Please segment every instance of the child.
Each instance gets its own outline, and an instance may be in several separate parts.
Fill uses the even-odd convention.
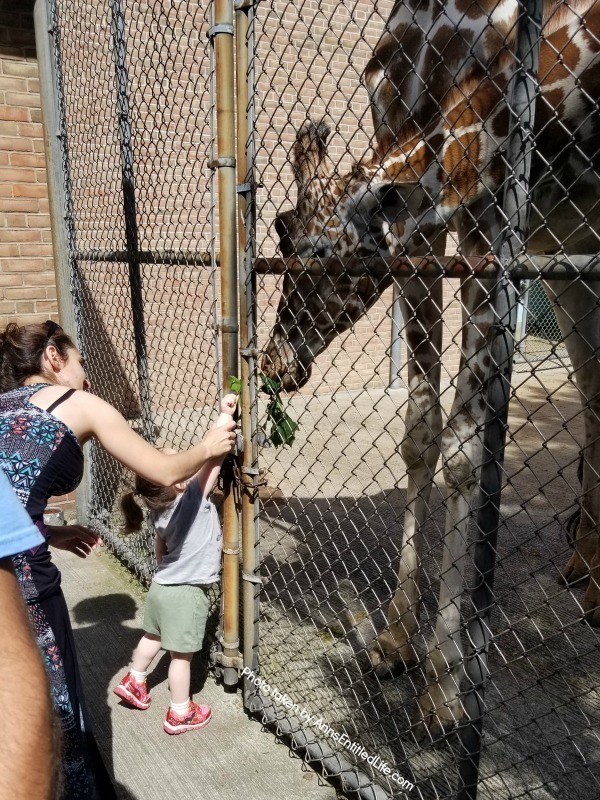
[[[158,566],[148,594],[144,617],[145,633],[134,652],[130,669],[113,692],[126,702],[137,709],[148,709],[151,699],[146,687],[147,670],[161,648],[171,652],[168,680],[171,701],[163,727],[168,734],[176,734],[201,728],[210,721],[211,711],[208,706],[195,703],[190,698],[190,667],[193,653],[201,649],[209,606],[207,588],[219,578],[222,547],[222,536],[215,506],[208,497],[217,479],[223,458],[207,462],[196,475],[188,481],[168,488],[160,487],[140,477],[136,477],[136,492],[124,495],[121,506],[126,521],[125,533],[140,530],[143,519],[142,509],[135,501],[135,496],[141,496],[150,511],[150,518],[155,530],[155,553]],[[222,426],[231,420],[237,404],[237,395],[229,394],[223,398],[220,415],[214,427]]]

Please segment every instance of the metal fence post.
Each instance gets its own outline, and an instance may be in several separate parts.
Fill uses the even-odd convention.
[[[57,41],[58,31],[56,6],[46,0],[36,0],[34,8],[35,36],[44,131],[44,145],[47,168],[47,180],[53,252],[60,324],[78,344],[81,351],[85,354],[84,329],[78,316],[81,312],[81,300],[78,269],[75,259],[75,237],[72,211],[71,182],[64,110],[62,99],[62,77],[59,46]],[[77,519],[83,524],[88,521],[91,486],[90,473],[90,447],[85,445],[86,455],[83,478],[76,492]]]
[[[242,384],[240,400],[242,433],[245,444],[242,459],[243,490],[241,500],[242,549],[243,657],[244,665],[253,670],[258,667],[258,620],[261,576],[257,575],[258,538],[258,488],[259,484],[256,395],[256,280],[253,268],[256,235],[255,224],[256,205],[255,198],[253,132],[254,128],[253,43],[253,3],[246,0],[235,0],[236,65],[237,167],[240,223],[238,236],[239,252],[240,339],[241,349],[240,372]],[[244,700],[249,689],[248,676],[245,677]]]
[[[531,155],[534,144],[534,119],[542,9],[542,0],[519,0],[519,16],[515,56],[517,61],[509,104],[511,117],[506,156],[507,171],[503,207],[506,219],[506,225],[500,242],[498,255],[504,274],[497,282],[492,300],[496,319],[490,344],[491,361],[486,400],[487,408],[484,436],[484,453],[480,479],[480,502],[477,515],[477,530],[473,556],[475,583],[471,591],[472,615],[467,626],[469,652],[465,664],[467,677],[470,683],[464,701],[466,721],[460,732],[459,781],[457,800],[476,800],[484,711],[485,682],[488,674],[488,658],[491,635],[491,613],[494,602],[493,589],[504,458],[516,320],[516,290],[506,271],[514,260],[525,253],[529,213],[529,180]]]
[[[218,169],[219,209],[219,244],[221,275],[221,308],[222,386],[227,387],[230,376],[238,374],[238,309],[236,196],[235,102],[233,0],[215,0],[214,24],[209,32],[214,44],[216,79],[217,157],[212,165]],[[226,481],[226,493],[223,508],[224,525],[222,658],[224,685],[236,686],[239,680],[239,533],[237,509],[232,480]]]

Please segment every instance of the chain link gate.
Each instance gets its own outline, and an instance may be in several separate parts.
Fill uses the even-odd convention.
[[[555,582],[570,554],[563,523],[579,504],[591,536],[599,524],[593,508],[597,479],[594,376],[584,396],[589,414],[584,421],[574,380],[598,357],[593,329],[577,375],[560,365],[539,375],[533,358],[510,380],[512,340],[524,288],[517,281],[536,277],[538,268],[553,270],[559,306],[576,285],[595,287],[598,270],[589,241],[570,258],[523,259],[527,234],[523,211],[533,196],[533,228],[538,231],[552,212],[547,197],[569,152],[564,144],[548,183],[539,188],[540,161],[535,161],[528,191],[540,4],[532,10],[519,51],[513,37],[512,3],[442,4],[452,35],[448,41],[427,15],[430,4],[236,2],[237,158],[229,127],[216,146],[214,76],[211,44],[220,36],[221,57],[228,63],[234,30],[232,5],[161,2],[92,4],[47,0],[60,122],[57,126],[69,260],[79,337],[95,390],[118,407],[149,440],[184,447],[209,423],[220,385],[234,369],[238,315],[217,314],[216,240],[222,264],[235,250],[234,194],[239,196],[241,418],[246,442],[239,471],[242,550],[244,696],[247,707],[274,725],[324,773],[339,778],[347,796],[449,798],[596,797],[599,793],[597,636],[593,627],[580,624],[583,590]],[[502,236],[486,250],[454,257],[468,237],[453,224],[432,226],[411,193],[401,199],[425,244],[423,259],[381,258],[386,232],[375,218],[390,201],[398,214],[394,186],[375,195],[366,158],[344,185],[353,163],[377,147],[380,160],[393,151],[392,120],[368,116],[377,94],[363,76],[384,30],[393,44],[380,65],[383,83],[391,73],[414,106],[451,76],[449,92],[464,93],[452,47],[466,43],[473,62],[482,33],[468,33],[482,6],[518,54],[511,62],[520,88],[503,87],[492,103],[475,90],[464,106],[478,114],[470,126],[453,117],[445,149],[429,140],[436,159],[452,150],[463,127],[472,134],[508,97],[522,123],[493,134],[507,146],[500,167],[510,166]],[[274,375],[274,360],[291,353],[272,347],[280,291],[290,335],[296,330],[329,346],[287,388],[309,381],[283,401],[299,427],[292,447],[270,448],[261,370]],[[462,392],[465,407],[486,390],[457,453],[484,437],[483,449],[467,470],[479,489],[461,506],[460,483],[446,490],[443,467],[431,456],[442,439],[437,399],[430,394],[423,425],[414,420],[426,381],[413,383],[423,355],[435,350],[436,362],[421,372],[436,390],[446,417],[458,418],[452,395]],[[124,541],[118,534],[117,502],[125,477],[104,453],[92,452],[92,521],[145,581],[152,571],[147,535]],[[236,589],[220,662],[226,684],[238,681]],[[563,309],[563,332],[584,340],[599,310],[592,287],[582,322]],[[369,185],[355,216],[340,226],[350,251],[332,250],[345,204],[357,186]],[[482,340],[488,357],[483,369],[469,336],[488,324],[478,312],[496,291],[494,318]],[[445,177],[450,185],[480,165],[474,137]],[[231,507],[226,515],[226,581],[237,571],[237,525]],[[570,35],[550,50],[564,69],[584,9],[574,3]],[[576,177],[568,187],[575,231],[591,224],[594,202],[579,210]],[[593,154],[575,137],[568,140],[581,156],[580,176],[598,177]],[[400,611],[389,604],[397,591],[399,563],[413,600]],[[456,698],[457,656],[447,645],[462,637],[467,673]],[[536,135],[546,158],[544,131],[561,132],[567,125],[547,112]],[[336,173],[324,169],[325,126],[304,127],[325,117],[336,126],[327,150]],[[431,464],[430,473],[415,494],[412,458]],[[413,53],[408,77],[394,72],[393,51]],[[480,305],[466,305],[460,282],[484,292]],[[503,461],[504,407],[510,395],[509,437]],[[467,556],[444,561],[445,538]],[[437,723],[445,715],[461,724],[446,736]],[[426,66],[428,79],[416,93],[410,79]],[[582,490],[576,477],[582,448],[587,469]],[[319,332],[344,319],[342,338]],[[498,261],[511,277],[494,290]],[[389,115],[403,112],[397,92],[389,101]],[[409,631],[402,646],[384,636]],[[472,542],[466,543],[465,517],[471,516]],[[462,568],[469,597],[460,604]],[[219,214],[216,186],[209,169],[219,170]],[[215,333],[218,324],[224,337],[221,358]],[[500,476],[504,484],[498,528]]]
[[[261,493],[255,547],[260,542],[261,601],[253,650],[245,650],[245,701],[327,774],[340,778],[344,793],[352,797],[517,798],[595,797],[600,794],[597,637],[594,627],[580,624],[583,606],[591,623],[597,593],[560,585],[561,572],[576,578],[564,524],[579,503],[592,538],[599,522],[588,501],[597,488],[598,301],[594,191],[581,178],[597,181],[596,149],[574,133],[598,124],[591,78],[581,100],[577,80],[552,99],[553,80],[572,80],[578,66],[570,47],[579,48],[596,21],[589,7],[571,3],[545,4],[541,38],[542,5],[479,3],[256,3],[250,44],[255,117],[256,251],[246,250],[246,288],[256,290],[256,336],[247,342],[258,389],[264,372],[287,388],[286,407],[299,426],[290,448],[261,448],[260,459],[268,484]],[[556,278],[549,291],[562,313],[562,336],[576,339],[577,376],[564,360],[541,364],[524,345],[526,280],[539,283],[539,269]],[[571,225],[537,252],[557,252],[557,258],[524,256],[568,193],[561,210]],[[504,202],[499,231],[483,250],[470,246],[471,232]],[[478,192],[488,200],[471,205],[471,221],[425,212],[441,198],[460,209]],[[267,398],[257,394],[254,443],[268,441]],[[510,384],[514,327],[522,361]],[[395,249],[381,218],[403,238],[405,248]],[[451,425],[442,436],[435,392]],[[513,53],[501,67],[491,54],[504,48]],[[576,476],[581,451],[587,474],[582,488]],[[585,424],[574,380],[579,380],[588,415]],[[496,256],[508,278],[494,286]],[[431,454],[442,440],[444,469]],[[491,324],[486,328],[481,304],[490,302]],[[511,403],[506,451],[503,443],[508,399]],[[414,114],[422,130],[397,121]],[[411,459],[428,463],[423,481]],[[573,229],[590,231],[573,247]],[[458,481],[452,473],[467,461],[467,473]],[[473,482],[479,491],[462,491],[461,480]],[[479,302],[467,299],[474,283],[480,292]],[[402,180],[409,184],[399,199],[394,193]],[[586,569],[597,563],[590,544]],[[578,102],[580,121],[568,116]],[[574,172],[562,168],[573,157]]]
[[[209,39],[210,13],[202,3],[125,3],[120,0],[92,3],[52,0],[48,4],[51,68],[57,93],[54,150],[62,174],[61,199],[67,236],[66,253],[61,254],[68,262],[78,334],[93,390],[123,413],[137,431],[160,446],[188,447],[213,417],[218,390],[217,285],[214,263],[216,229],[215,186],[209,166],[215,151],[213,63]],[[131,487],[131,476],[99,447],[92,445],[90,521],[145,582],[153,571],[153,547],[147,531],[124,539],[118,533],[122,523],[117,505],[125,484]]]

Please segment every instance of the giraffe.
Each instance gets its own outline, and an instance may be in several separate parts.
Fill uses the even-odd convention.
[[[394,279],[327,269],[328,258],[443,255],[447,226],[454,227],[462,255],[490,254],[496,245],[503,225],[499,208],[505,172],[503,154],[510,118],[503,94],[513,73],[517,0],[397,0],[365,71],[375,135],[372,152],[339,175],[327,156],[328,124],[308,122],[298,131],[291,161],[297,190],[296,208],[279,213],[274,223],[283,257],[320,258],[325,266],[324,275],[285,273],[276,321],[263,352],[261,368],[290,392],[309,381],[312,362],[336,336],[352,327]],[[455,400],[444,424],[439,401],[442,324],[442,280],[415,276],[398,280],[408,354],[408,398],[401,451],[407,471],[408,485],[397,589],[389,604],[387,625],[374,642],[369,654],[377,675],[392,674],[418,661],[414,643],[419,624],[419,580],[423,526],[439,454],[448,495],[438,613],[425,661],[426,689],[419,697],[419,737],[442,737],[461,719],[460,684],[464,673],[460,626],[460,609],[470,509],[481,463],[485,405],[482,392],[490,358],[486,351],[493,319],[488,283],[472,278],[462,280],[461,360],[455,380]],[[536,148],[531,168],[532,208],[526,244],[528,253],[597,253],[600,227],[600,152],[597,145],[600,117],[594,113],[600,93],[600,5],[588,0],[544,2],[535,121]],[[600,625],[600,361],[600,296],[597,284],[546,280],[544,287],[554,305],[583,406],[585,435],[581,515],[574,551],[563,572],[566,584],[588,581],[582,603],[585,617],[591,625]]]

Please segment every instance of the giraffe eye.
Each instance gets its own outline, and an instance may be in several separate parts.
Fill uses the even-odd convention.
[[[314,253],[314,257],[321,258],[322,258],[326,257],[328,253],[328,249],[326,247],[322,245],[322,246],[315,248],[313,252]]]

